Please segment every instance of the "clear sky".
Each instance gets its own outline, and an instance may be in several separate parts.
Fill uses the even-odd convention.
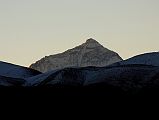
[[[28,66],[32,63],[47,55],[58,53],[79,45],[89,38],[94,38],[106,47],[119,53],[122,58],[126,59],[137,54],[154,51],[159,51],[159,0],[0,0],[0,60],[9,62],[21,65]]]

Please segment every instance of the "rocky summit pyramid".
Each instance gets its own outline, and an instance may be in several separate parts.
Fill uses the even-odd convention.
[[[112,64],[116,62],[122,61],[122,58],[116,53],[104,47],[95,40],[91,38],[84,43],[83,44],[72,49],[70,49],[62,53],[45,57],[35,63],[30,66],[30,68],[37,70],[41,72],[47,72],[52,70],[61,69],[69,67],[81,67],[92,66],[101,67],[106,66]]]

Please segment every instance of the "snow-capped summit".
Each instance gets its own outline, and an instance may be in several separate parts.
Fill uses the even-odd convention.
[[[95,40],[91,38],[87,40],[86,41],[86,42],[72,49],[70,49],[60,54],[53,55],[43,58],[30,66],[33,69],[43,72],[47,72],[52,70],[61,69],[69,67],[81,67],[92,66],[96,66],[100,67],[109,65],[122,60],[122,58],[116,53],[104,47],[98,42]]]

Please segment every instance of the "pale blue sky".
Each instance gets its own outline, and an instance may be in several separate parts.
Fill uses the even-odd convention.
[[[64,0],[0,0],[0,60],[14,63],[27,66],[39,59],[47,55],[53,54],[65,51],[65,50],[81,44],[87,39],[91,37],[97,40],[106,47],[117,52],[125,59],[140,53],[155,51],[159,51],[159,0]]]

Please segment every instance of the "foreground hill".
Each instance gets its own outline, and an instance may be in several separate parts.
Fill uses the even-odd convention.
[[[22,86],[25,82],[25,80],[23,79],[35,76],[41,73],[42,72],[39,72],[35,70],[28,68],[12,64],[0,61],[0,86]]]
[[[0,61],[0,75],[8,77],[19,78],[23,78],[21,79],[34,76],[39,74],[41,73],[37,71],[32,69],[16,65]]]
[[[27,81],[25,85],[26,86],[41,86],[39,87],[58,86],[83,86],[87,87],[92,86],[110,86],[116,88],[120,88],[121,90],[128,91],[132,90],[137,91],[141,90],[145,88],[159,88],[159,67],[146,65],[119,65],[121,66],[105,67],[94,67],[74,68],[68,68],[56,71],[54,71],[42,74],[35,77],[29,78],[25,81]]]
[[[136,64],[141,64],[146,65],[159,66],[159,52],[154,52],[150,53],[147,53],[135,56],[127,60],[121,61],[123,62],[117,62],[119,63],[113,65],[121,65]]]

